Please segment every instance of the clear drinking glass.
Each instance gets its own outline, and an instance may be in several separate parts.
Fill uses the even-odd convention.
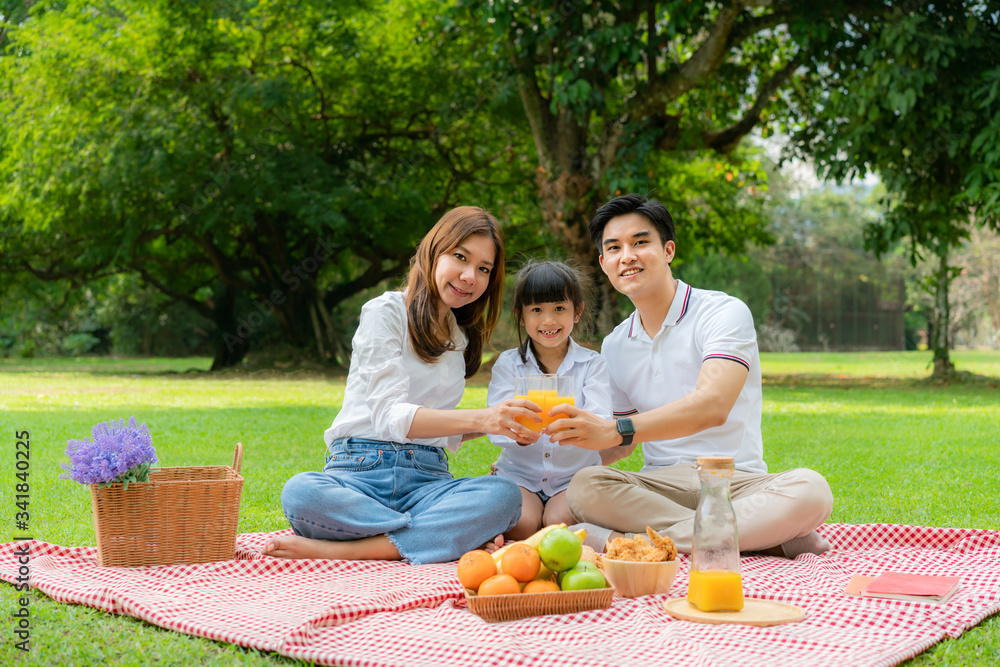
[[[545,396],[546,403],[542,409],[544,428],[548,431],[550,425],[556,420],[566,416],[564,413],[557,413],[553,415],[548,414],[551,409],[558,405],[563,404],[575,405],[575,376],[550,376],[554,378],[555,387],[554,392]]]
[[[539,433],[548,428],[551,423],[562,416],[561,414],[550,416],[549,412],[554,406],[565,403],[575,405],[575,377],[571,376],[543,375],[534,375],[515,378],[515,398],[527,399],[537,404],[541,409],[541,423],[525,418],[515,418],[518,422],[535,432]]]

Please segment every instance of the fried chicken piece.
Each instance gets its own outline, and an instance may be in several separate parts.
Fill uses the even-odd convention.
[[[660,535],[651,528],[647,526],[646,531],[650,540],[658,550],[665,552],[665,557],[660,560],[668,561],[676,559],[678,553],[675,545],[671,538]]]
[[[663,537],[647,526],[648,539],[638,534],[632,538],[615,538],[608,543],[605,556],[615,560],[643,562],[661,562],[675,559],[677,555],[677,550],[672,540],[668,537]]]

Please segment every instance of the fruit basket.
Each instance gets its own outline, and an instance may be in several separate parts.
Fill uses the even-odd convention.
[[[466,591],[465,596],[471,612],[481,617],[488,622],[506,621],[551,614],[565,614],[597,609],[605,609],[611,606],[615,592],[612,586],[600,589],[554,592],[528,593],[505,595],[477,596]]]

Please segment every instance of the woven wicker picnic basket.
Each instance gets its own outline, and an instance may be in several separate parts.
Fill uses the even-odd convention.
[[[235,546],[243,481],[241,470],[243,446],[237,442],[232,465],[151,468],[148,482],[130,483],[126,491],[120,483],[101,489],[95,484],[90,486],[99,565],[128,567],[232,560],[235,556]]]
[[[471,612],[489,622],[506,621],[541,615],[573,613],[588,610],[609,608],[613,600],[615,589],[610,586],[602,589],[508,595],[479,596],[466,592],[465,596]]]

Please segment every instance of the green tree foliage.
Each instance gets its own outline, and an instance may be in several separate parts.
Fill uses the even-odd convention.
[[[550,231],[579,257],[594,262],[586,226],[596,206],[619,191],[650,192],[673,203],[681,227],[706,246],[741,252],[746,242],[767,239],[753,192],[761,186],[758,168],[746,168],[736,147],[754,127],[765,133],[784,128],[801,116],[801,106],[813,102],[812,76],[830,56],[851,58],[862,41],[843,30],[854,15],[882,12],[881,2],[738,1],[730,3],[689,1],[542,0],[535,2],[497,0],[487,3],[468,0],[456,14],[478,20],[493,33],[483,53],[516,83],[538,159],[537,183],[544,217]],[[726,181],[688,180],[678,175],[690,161],[720,162]],[[598,328],[607,332],[614,323],[613,295],[605,291]],[[693,212],[686,203],[700,198],[703,203]]]
[[[416,241],[450,206],[471,202],[487,204],[503,216],[524,205],[518,184],[526,182],[528,165],[518,157],[518,132],[495,121],[505,115],[503,90],[482,80],[471,54],[473,35],[443,30],[433,19],[436,3],[420,0],[393,3],[266,0],[259,2],[188,3],[117,0],[100,4],[71,0],[36,5],[27,20],[6,26],[0,105],[0,214],[5,222],[3,272],[27,271],[42,279],[84,282],[125,271],[214,322],[217,333],[215,368],[239,362],[253,337],[273,328],[286,342],[344,362],[346,332],[337,328],[337,306],[362,290],[403,275]]]
[[[865,251],[864,228],[877,220],[881,212],[878,191],[866,186],[801,190],[797,182],[771,166],[765,212],[774,244],[749,249],[746,258],[736,259],[714,252],[695,255],[676,267],[680,278],[701,287],[720,290],[743,299],[753,313],[761,350],[786,352],[801,349],[901,349],[904,344],[904,263],[901,254],[876,259],[871,251]]]
[[[906,303],[902,257],[887,255],[880,260],[865,248],[864,230],[878,220],[883,210],[878,203],[881,185],[874,193],[870,187],[856,186],[851,188],[815,190],[800,196],[775,197],[770,212],[776,243],[772,246],[754,251],[751,255],[760,262],[774,286],[768,323],[774,327],[795,331],[799,346],[815,349],[903,349],[905,340],[903,310]]]
[[[881,254],[891,250],[896,242],[907,238],[914,261],[928,253],[937,260],[937,269],[930,279],[936,296],[933,320],[934,378],[945,378],[950,372],[949,285],[957,270],[951,265],[952,252],[969,236],[969,222],[996,229],[1000,221],[1000,168],[1000,133],[996,132],[1000,106],[997,86],[1000,57],[1000,32],[997,27],[997,8],[989,3],[955,1],[899,7],[882,21],[853,20],[844,26],[849,33],[867,37],[869,43],[859,59],[833,58],[820,81],[824,99],[813,119],[795,137],[801,149],[815,157],[827,176],[844,180],[873,171],[879,173],[891,196],[887,215],[866,227],[867,246]]]

